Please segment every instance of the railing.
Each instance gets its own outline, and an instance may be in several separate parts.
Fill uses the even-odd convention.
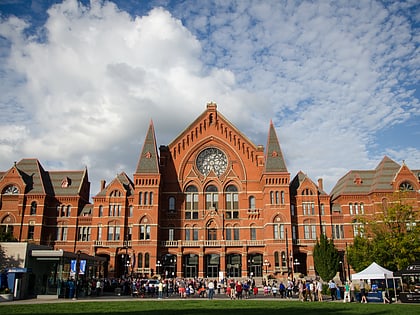
[[[265,246],[264,240],[177,240],[175,241],[162,241],[161,244],[162,247],[176,247],[180,246],[185,247],[223,247],[221,246],[229,247],[256,246],[261,247]]]

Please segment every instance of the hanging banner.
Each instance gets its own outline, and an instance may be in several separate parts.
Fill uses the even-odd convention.
[[[86,260],[80,260],[79,265],[79,275],[84,275],[86,271]],[[71,260],[70,269],[70,275],[73,276],[75,275],[76,271],[77,260]]]
[[[86,271],[86,260],[80,260],[79,273],[79,275],[84,275]]]

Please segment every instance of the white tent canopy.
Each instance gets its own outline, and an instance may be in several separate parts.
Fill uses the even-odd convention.
[[[365,269],[358,273],[352,275],[351,277],[353,281],[356,280],[360,280],[381,279],[389,279],[393,278],[393,272],[382,267],[374,262],[372,264]]]

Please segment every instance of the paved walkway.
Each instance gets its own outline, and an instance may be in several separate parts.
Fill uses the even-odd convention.
[[[160,301],[181,300],[181,298],[177,295],[171,295],[168,297],[164,296],[164,298],[159,300],[157,297],[147,297],[143,298],[124,295],[120,296],[112,294],[107,294],[99,297],[95,296],[83,297],[77,299],[51,298],[40,298],[20,300],[16,300],[8,302],[1,302],[0,305],[34,304],[51,303],[64,303],[93,302],[116,301]],[[249,300],[262,300],[290,301],[299,301],[297,297],[289,299],[278,297],[269,296],[265,296],[262,294],[258,294],[260,295],[250,297]],[[225,294],[215,294],[214,300],[230,300],[230,298]],[[182,300],[209,300],[205,298],[195,295]],[[331,301],[327,299],[326,301]]]

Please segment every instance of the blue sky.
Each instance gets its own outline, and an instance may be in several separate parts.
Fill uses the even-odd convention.
[[[37,157],[46,169],[79,169],[88,166],[93,195],[97,193],[100,179],[111,181],[119,171],[133,174],[149,122],[154,121],[158,144],[168,144],[204,110],[207,102],[212,101],[218,103],[218,110],[257,144],[265,144],[270,120],[274,121],[287,166],[293,178],[300,169],[315,181],[320,177],[324,178],[325,189],[329,192],[338,179],[351,169],[373,169],[386,154],[400,164],[404,160],[411,169],[420,169],[420,96],[419,81],[420,5],[417,1],[136,1],[88,1],[0,0],[0,170],[6,170],[23,157]]]

